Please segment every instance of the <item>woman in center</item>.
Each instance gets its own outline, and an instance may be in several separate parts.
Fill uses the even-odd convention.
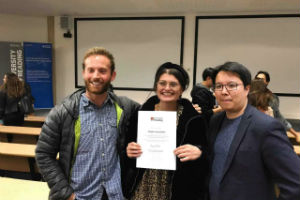
[[[127,147],[126,149],[127,159],[125,163],[124,194],[129,200],[185,200],[183,199],[193,200],[204,199],[206,189],[205,186],[205,181],[207,173],[207,164],[204,152],[207,144],[206,135],[206,125],[205,121],[194,108],[190,101],[181,97],[184,90],[188,88],[189,78],[187,72],[181,66],[168,62],[160,66],[156,72],[154,84],[154,90],[157,94],[149,98],[141,107],[140,111],[177,111],[177,117],[176,121],[177,125],[177,139],[176,137],[177,147],[174,151],[176,158],[176,171],[151,169],[136,168],[136,158],[142,155],[143,147],[136,142],[137,136],[137,113],[131,121],[130,129],[127,135]]]

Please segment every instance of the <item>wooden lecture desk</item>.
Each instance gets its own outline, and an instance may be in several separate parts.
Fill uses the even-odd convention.
[[[0,177],[0,200],[46,200],[48,199],[49,189],[46,182],[42,182],[36,181],[26,180],[16,179],[12,178]]]
[[[32,179],[36,179],[38,177],[37,174],[35,164],[35,151],[36,145],[28,144],[22,144],[10,143],[0,142],[0,158],[1,162],[0,164],[0,168],[6,170],[27,171],[29,171]],[[27,163],[26,165],[26,161],[27,159]]]
[[[22,141],[24,137],[34,136],[36,137],[34,140],[34,138],[30,140],[28,139],[26,140],[25,138],[25,141],[29,141],[23,143],[36,143],[37,140],[39,135],[40,135],[41,129],[42,128],[32,127],[12,126],[2,126],[4,125],[0,126],[0,134],[6,134],[7,140],[8,142],[12,142],[13,140],[14,135],[19,135],[19,137],[23,137],[22,139]],[[17,137],[16,139],[18,139]]]
[[[44,123],[46,118],[45,116],[39,116],[29,115],[25,117],[24,120],[28,122],[37,122]]]
[[[46,117],[44,116],[37,116],[33,115],[29,115],[24,118],[24,122],[23,126],[30,127],[42,127],[45,121]]]
[[[299,145],[300,143],[300,142],[296,140],[296,137],[290,132],[288,131],[286,132],[288,137],[290,141],[293,145]]]
[[[41,128],[31,127],[14,126],[0,126],[0,133],[12,134],[25,135],[32,135],[39,136],[41,131]]]
[[[300,156],[300,146],[295,145],[293,146],[294,148],[295,153],[296,151],[296,154]]]
[[[18,156],[23,157],[34,158],[35,156],[35,151],[36,145],[28,144],[22,144],[10,143],[0,142],[0,153],[1,155]]]
[[[290,132],[288,131],[286,132],[288,137],[291,138],[295,138],[295,136]]]

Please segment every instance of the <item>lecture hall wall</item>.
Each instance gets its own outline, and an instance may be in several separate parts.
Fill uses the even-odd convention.
[[[55,97],[54,101],[58,104],[62,101],[64,97],[76,90],[75,85],[74,56],[74,39],[64,38],[62,34],[66,31],[60,28],[59,16],[54,18],[55,44],[54,48],[55,56],[55,64],[54,73],[55,77],[54,79]],[[47,17],[33,17],[13,15],[0,14],[0,41],[19,41],[42,42],[47,42]],[[195,20],[195,14],[185,14],[185,27],[184,50],[184,66],[192,78],[193,73],[194,46]],[[280,97],[280,108],[283,114],[287,118],[300,119],[300,98],[292,97]],[[116,90],[115,92],[119,95],[125,95],[141,103],[147,99],[149,92],[137,91],[120,91]],[[191,84],[187,91],[182,95],[187,98],[191,98],[189,94],[192,87]],[[74,37],[74,32],[72,29],[72,33]],[[99,17],[106,17],[104,16],[96,16]],[[162,16],[161,14],[156,16]],[[176,16],[175,12],[174,16]]]

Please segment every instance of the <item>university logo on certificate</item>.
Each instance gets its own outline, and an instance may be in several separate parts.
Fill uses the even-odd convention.
[[[176,112],[172,111],[139,111],[138,116],[138,129],[137,142],[141,147],[143,152],[141,156],[137,158],[136,166],[140,168],[160,169],[169,170],[176,170],[176,157],[174,151],[176,148]]]

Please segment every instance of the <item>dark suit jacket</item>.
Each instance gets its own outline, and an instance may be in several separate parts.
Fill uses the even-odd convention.
[[[262,113],[250,105],[248,105],[243,115],[239,126],[230,148],[227,159],[225,163],[224,169],[220,184],[219,196],[218,200],[274,200],[274,184],[276,183],[280,189],[280,195],[278,199],[283,200],[300,200],[300,159],[295,153],[291,144],[289,141],[284,128],[280,122]],[[210,162],[212,164],[214,154],[213,152],[215,140],[225,115],[224,111],[212,117],[208,134],[209,134]]]

